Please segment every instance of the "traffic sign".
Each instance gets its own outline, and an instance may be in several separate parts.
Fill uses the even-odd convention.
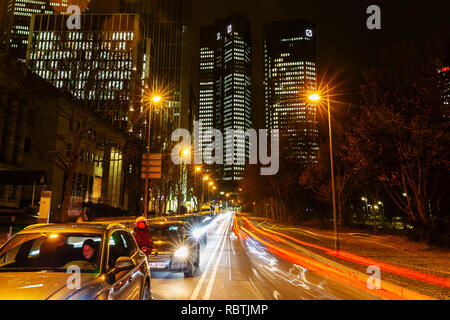
[[[142,179],[161,179],[162,156],[162,155],[163,154],[159,153],[154,154],[148,153],[142,155],[141,176]]]

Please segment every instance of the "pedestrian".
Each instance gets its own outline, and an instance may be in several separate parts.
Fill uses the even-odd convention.
[[[136,219],[133,234],[138,245],[142,252],[146,254],[149,257],[151,253],[153,248],[153,241],[151,232],[147,224],[147,219],[144,217],[140,217]]]

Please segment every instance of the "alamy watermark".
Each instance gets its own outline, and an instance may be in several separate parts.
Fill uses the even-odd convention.
[[[381,8],[377,5],[371,5],[367,8],[366,13],[370,15],[367,19],[366,24],[366,25],[369,30],[380,30],[381,28]]]
[[[276,175],[279,170],[279,130],[272,130],[270,136],[270,156],[269,153],[269,131],[265,129],[258,130],[250,129],[245,130],[241,129],[226,129],[225,134],[216,129],[200,130],[202,122],[194,121],[194,156],[193,158],[194,164],[200,165],[204,163],[208,165],[217,164],[224,165],[245,165],[248,154],[249,164],[257,165],[258,163],[266,167],[259,168],[261,175]],[[173,149],[171,155],[173,162],[178,165],[182,162],[185,164],[192,164],[192,155],[185,158],[180,156],[180,150],[187,149],[191,150],[192,140],[191,133],[185,129],[177,129],[172,134],[171,138],[173,142],[179,142]],[[248,140],[248,149],[247,146],[247,138]]]
[[[71,275],[67,278],[66,284],[67,288],[71,290],[79,290],[81,287],[81,271],[80,267],[75,265],[70,265],[67,269],[66,273]]]
[[[71,30],[80,30],[81,28],[81,8],[76,5],[72,5],[67,8],[66,13],[70,14],[70,16],[67,20],[66,24],[68,29]]]
[[[381,271],[380,267],[375,265],[372,265],[367,268],[367,273],[370,274],[370,275],[366,282],[368,290],[377,290],[381,289]]]

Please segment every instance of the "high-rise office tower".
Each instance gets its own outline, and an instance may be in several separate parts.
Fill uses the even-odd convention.
[[[248,157],[249,143],[244,134],[226,135],[227,130],[245,131],[251,128],[251,112],[252,108],[251,83],[251,26],[247,19],[241,15],[234,14],[223,20],[216,20],[214,26],[203,27],[201,31],[200,48],[200,66],[199,119],[201,123],[200,131],[202,135],[200,142],[202,151],[213,140],[211,135],[212,129],[219,129],[224,136],[223,155],[232,155],[232,159],[225,159],[223,166],[219,167],[218,176],[224,181],[234,182],[241,179],[241,173],[245,167],[245,162]]]
[[[198,140],[199,144],[199,151],[203,152],[212,138],[212,129],[214,128],[215,120],[214,112],[215,100],[214,90],[215,64],[216,48],[215,44],[216,38],[216,28],[212,26],[210,27],[202,27],[200,31],[200,49],[199,92],[199,105],[198,109],[199,131],[200,135]]]
[[[190,28],[191,10],[192,5],[191,0],[120,0],[120,10],[124,13],[139,13],[144,23],[145,52],[143,76],[143,85],[147,88],[144,97],[155,93],[164,95],[164,107],[160,110],[153,110],[152,139],[153,150],[165,148],[173,130],[180,127],[188,129],[192,126],[189,115],[191,106],[190,87],[191,68],[190,53],[192,49]]]
[[[68,15],[53,15],[33,15],[30,26],[30,34],[27,55],[27,64],[36,73],[57,87],[71,92],[74,96],[87,103],[90,109],[97,113],[104,119],[124,131],[131,131],[142,138],[146,137],[139,119],[140,109],[140,85],[143,61],[142,21],[138,14],[81,14],[81,29],[68,30],[67,23]]]
[[[265,116],[266,128],[270,130],[279,129],[279,139],[281,150],[290,159],[300,161],[304,166],[316,162],[319,145],[318,125],[315,106],[311,105],[305,98],[310,91],[316,89],[317,82],[316,55],[316,36],[313,21],[294,20],[290,21],[272,22],[263,26],[264,82]]]
[[[58,14],[66,11],[68,7],[74,0],[54,0],[50,1],[46,0],[6,0],[7,2],[4,8],[0,8],[0,10],[4,9],[3,16],[2,32],[0,36],[3,48],[13,56],[23,62],[25,61],[28,42],[29,28],[32,14]],[[85,0],[86,1],[77,1],[78,4],[82,3],[83,5],[80,9],[85,10],[89,1]]]

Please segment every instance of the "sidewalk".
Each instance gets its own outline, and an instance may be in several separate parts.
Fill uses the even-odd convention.
[[[346,266],[356,271],[363,273],[367,272],[368,263],[363,263],[369,260],[375,260],[380,264],[382,280],[437,299],[450,300],[450,289],[444,286],[432,284],[433,276],[442,278],[447,280],[447,287],[450,280],[450,251],[442,248],[434,248],[422,243],[412,242],[403,237],[390,235],[374,235],[353,230],[340,234],[340,250],[351,255],[334,256],[319,248],[327,248],[334,252],[334,231],[322,230],[318,228],[301,226],[292,226],[276,223],[258,218],[250,218],[258,227],[262,227],[286,234],[306,243],[305,248],[316,254]],[[415,273],[431,278],[429,282],[416,279]]]

